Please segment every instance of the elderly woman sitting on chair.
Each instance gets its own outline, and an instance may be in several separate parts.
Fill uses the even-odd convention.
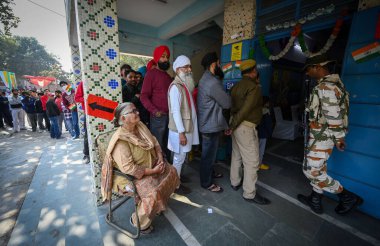
[[[127,179],[112,174],[113,167],[136,178],[135,183],[139,199],[138,200],[137,214],[133,213],[131,220],[132,225],[136,225],[136,215],[139,219],[142,233],[148,234],[154,229],[151,225],[153,219],[157,214],[166,209],[167,202],[170,196],[179,184],[179,180],[175,168],[165,162],[159,143],[144,124],[140,120],[139,113],[136,108],[132,103],[121,103],[115,110],[115,126],[119,127],[110,140],[107,150],[102,169],[102,190],[103,200],[111,199],[111,189],[119,193],[126,193],[132,189]]]

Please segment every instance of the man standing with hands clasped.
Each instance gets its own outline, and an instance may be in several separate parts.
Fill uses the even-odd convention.
[[[240,67],[241,73],[243,78],[232,88],[231,93],[232,106],[231,111],[230,127],[232,131],[232,151],[230,175],[231,186],[234,190],[238,190],[243,184],[243,197],[246,201],[256,203],[262,205],[269,204],[270,201],[256,192],[257,172],[260,166],[259,153],[259,142],[256,127],[260,122],[262,117],[262,96],[260,86],[256,83],[257,76],[256,61],[250,59],[242,62]],[[242,181],[242,163],[244,167],[244,176]]]

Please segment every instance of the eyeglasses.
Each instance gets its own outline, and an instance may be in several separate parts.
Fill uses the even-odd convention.
[[[122,114],[125,116],[132,113],[134,114],[138,114],[139,113],[138,109],[134,109],[130,111],[125,113],[126,114]]]

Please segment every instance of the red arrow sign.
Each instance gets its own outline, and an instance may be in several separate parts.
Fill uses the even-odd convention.
[[[87,113],[92,116],[109,120],[113,120],[114,115],[113,113],[115,109],[118,105],[118,103],[104,98],[102,97],[96,96],[90,93],[87,99]]]

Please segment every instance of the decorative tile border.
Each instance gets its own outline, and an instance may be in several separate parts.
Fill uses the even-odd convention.
[[[77,88],[79,84],[82,79],[82,75],[81,70],[82,72],[80,57],[79,47],[77,46],[71,46],[71,56],[73,71],[73,76],[74,78],[73,85]],[[84,120],[85,115],[81,104],[79,103],[78,102],[77,106],[79,122],[80,132],[81,138],[85,137],[84,136]]]
[[[121,87],[119,75],[119,47],[118,28],[116,6],[116,0],[76,0],[75,2],[80,55],[82,67],[82,79],[84,83],[85,96],[87,99],[88,94],[92,94],[106,98],[118,102],[122,102],[121,91]],[[93,164],[92,168],[93,172],[95,189],[97,198],[97,203],[101,205],[100,184],[101,171],[100,169],[101,165],[96,156],[94,143],[95,139],[99,133],[113,129],[112,122],[86,115],[89,129],[90,156]]]

